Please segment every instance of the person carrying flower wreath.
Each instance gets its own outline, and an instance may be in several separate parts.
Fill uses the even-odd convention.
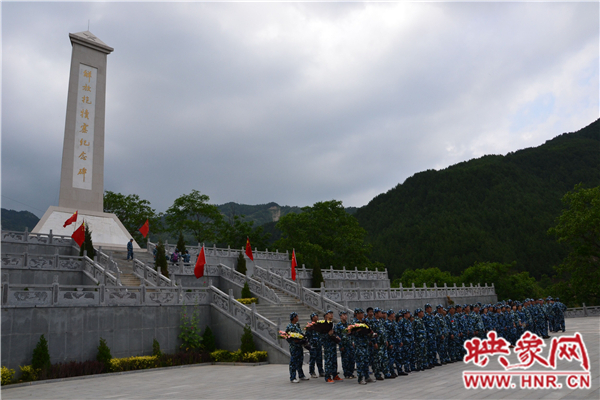
[[[340,311],[339,313],[340,321],[335,326],[334,330],[337,336],[341,338],[341,341],[339,345],[341,355],[343,374],[346,379],[354,379],[357,377],[354,375],[355,365],[355,356],[354,345],[351,338],[346,331],[346,330],[349,325],[348,320],[348,315],[346,311]]]
[[[324,352],[325,370],[325,381],[328,383],[333,383],[336,381],[343,381],[343,379],[339,377],[337,369],[337,341],[341,340],[335,334],[333,328],[329,332],[323,333],[319,333]],[[324,317],[326,323],[333,324],[333,311],[327,310]]]
[[[303,355],[303,349],[302,344],[293,340],[289,340],[290,360],[289,366],[290,380],[293,383],[297,383],[301,380],[310,380],[305,375],[302,369]],[[290,314],[290,322],[287,326],[285,332],[288,333],[295,333],[303,335],[303,332],[298,323],[298,315],[295,311]]]
[[[356,326],[361,328],[356,328],[357,333],[349,331],[353,341],[355,352],[356,367],[358,379],[358,383],[363,385],[369,382],[376,382],[369,377],[369,347],[372,341],[372,335],[367,332],[372,332],[364,318],[364,311],[360,308],[356,308],[354,312],[356,317],[355,318],[352,326]],[[361,330],[367,333],[367,334],[358,334]],[[351,326],[346,329],[350,330]]]
[[[306,336],[311,346],[309,362],[309,373],[312,378],[317,378],[315,368],[315,364],[319,373],[319,377],[324,377],[325,373],[323,367],[323,346],[321,342],[321,338],[317,332],[311,329],[306,329]],[[315,312],[310,315],[310,321],[309,325],[315,324],[318,320],[318,316]]]

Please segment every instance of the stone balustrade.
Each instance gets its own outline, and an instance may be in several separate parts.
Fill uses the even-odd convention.
[[[2,253],[1,260],[2,269],[19,269],[42,270],[54,270],[75,271],[79,271],[83,270],[83,257],[76,256],[48,255],[31,255],[26,252],[21,254],[11,253]]]
[[[491,295],[495,295],[495,290],[494,285],[490,286],[471,285],[467,286],[463,285],[458,287],[455,285],[452,287],[437,287],[437,285],[428,288],[425,284],[422,288],[418,288],[413,285],[411,288],[378,288],[368,289],[358,288],[354,289],[350,288],[341,288],[331,289],[327,288],[313,289],[315,293],[323,293],[324,297],[339,303],[349,301],[368,301],[412,299],[421,299],[438,298],[447,296],[451,297],[478,297]]]
[[[565,318],[572,318],[593,316],[600,316],[600,306],[588,307],[583,302],[583,307],[572,308],[568,308],[564,314]]]
[[[51,230],[48,234],[44,233],[31,233],[26,230],[24,232],[8,231],[2,230],[1,235],[1,241],[9,243],[19,243],[57,245],[70,245],[75,243],[71,237],[72,236],[60,235],[54,235]]]
[[[205,247],[205,253],[206,257],[237,257],[239,253],[245,254],[245,248],[240,249],[222,248],[217,248],[215,244],[213,247]],[[257,249],[253,249],[253,256],[255,260],[266,260],[285,261],[289,261],[290,257],[288,252],[280,253],[277,251],[273,252],[265,251],[260,251]],[[185,246],[193,260],[199,254],[202,244],[199,243],[198,246]],[[165,243],[165,250],[167,254],[174,252],[177,246],[171,244]],[[153,252],[157,244],[148,241],[147,247],[148,251]]]
[[[113,260],[112,253],[110,255],[103,252],[101,246],[96,252],[96,261],[102,266],[112,272],[116,274],[121,274],[122,272],[118,267],[118,263]]]
[[[235,299],[233,295],[233,290],[230,290],[228,295],[212,285],[210,287],[210,304],[239,322],[243,325],[249,325],[252,331],[265,340],[281,348],[283,343],[278,337],[278,326],[274,323],[257,313],[255,304],[251,304],[251,308],[242,304]]]
[[[95,261],[84,255],[83,258],[83,273],[89,277],[93,281],[97,284],[101,283],[107,285],[121,286],[120,277],[119,272],[115,275],[106,268],[103,267]]]
[[[168,278],[161,273],[160,270],[156,270],[138,259],[134,259],[132,266],[133,274],[139,278],[146,285],[154,287],[168,287],[176,285],[174,281]]]

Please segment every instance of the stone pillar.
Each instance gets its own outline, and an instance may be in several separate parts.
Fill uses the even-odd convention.
[[[86,31],[69,35],[72,46],[72,53],[63,148],[59,206],[74,209],[103,212],[104,142],[106,75],[107,56],[115,49],[108,46],[90,32]]]

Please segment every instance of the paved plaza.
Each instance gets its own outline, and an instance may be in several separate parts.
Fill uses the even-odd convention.
[[[210,365],[142,371],[118,375],[116,374],[15,387],[3,387],[1,393],[3,399],[186,399],[223,398],[240,399],[309,399],[334,398],[351,399],[390,398],[415,399],[516,399],[521,398],[542,399],[600,399],[600,317],[567,319],[567,336],[577,331],[582,334],[590,357],[592,389],[570,389],[565,386],[560,389],[515,389],[464,389],[462,371],[487,370],[502,370],[494,355],[484,370],[470,363],[455,363],[391,380],[380,381],[366,385],[358,385],[355,379],[327,385],[322,378],[293,384],[289,382],[287,365],[238,366],[220,365]],[[556,370],[581,370],[579,363],[560,360]],[[511,364],[517,362],[516,354],[512,354],[508,357]],[[540,355],[547,356],[548,345]],[[304,364],[304,371],[308,374],[308,366]]]

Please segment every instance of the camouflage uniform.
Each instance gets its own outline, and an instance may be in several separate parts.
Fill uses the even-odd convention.
[[[371,338],[367,336],[352,335],[351,337],[353,342],[355,352],[356,370],[357,370],[358,382],[361,383],[361,381],[369,379],[369,349],[371,342]],[[364,323],[369,325],[366,320],[359,320],[355,318],[353,321],[353,324],[360,323]],[[360,312],[364,312],[360,309],[355,309],[355,314],[358,314]]]
[[[316,365],[320,376],[324,376],[323,361],[322,357],[323,351],[322,346],[321,339],[319,335],[316,331],[307,331],[306,336],[311,346],[309,364],[309,372],[311,376],[315,375],[315,365]],[[314,312],[310,317],[312,321],[312,317],[316,315]]]
[[[434,318],[435,318],[437,326],[437,349],[440,360],[440,362],[449,362],[450,360],[447,349],[448,341],[448,328],[443,314],[439,312],[442,307],[441,305],[437,305],[437,311]]]
[[[440,365],[437,361],[437,338],[438,334],[437,325],[433,315],[427,312],[427,308],[431,307],[428,303],[425,306],[426,311],[423,318],[423,322],[425,327],[426,332],[426,336],[427,344],[426,342],[427,356],[427,364],[430,366],[436,365]]]
[[[325,378],[326,383],[328,379],[332,379],[338,376],[337,365],[337,345],[335,341],[330,337],[328,333],[319,333],[322,345],[324,350],[325,372]]]
[[[401,338],[403,345],[401,348],[402,360],[404,367],[404,372],[410,372],[416,370],[415,359],[415,352],[416,352],[414,344],[415,340],[414,336],[413,325],[409,318],[404,318],[404,317],[400,319],[401,327]]]
[[[460,331],[458,318],[455,312],[453,316],[450,312],[445,316],[446,320],[446,324],[448,328],[448,350],[449,356],[451,361],[457,361],[461,358],[460,349],[461,344],[459,335]],[[449,306],[449,311],[455,307]]]
[[[558,311],[557,312],[556,323],[557,331],[562,329],[562,332],[565,332],[565,322],[564,313],[567,309],[566,305],[559,301],[559,297],[555,299],[555,304]]]
[[[399,348],[400,342],[398,325],[394,319],[386,319],[384,322],[384,326],[386,333],[388,341],[387,356],[388,354],[388,363],[387,370],[388,374],[385,374],[389,377],[393,377],[397,376],[396,370],[401,373],[401,364],[397,362],[399,359]],[[389,310],[386,314],[387,314],[388,318],[394,314],[393,310]]]
[[[429,364],[427,352],[427,334],[425,326],[423,320],[418,316],[418,312],[422,310],[418,309],[415,312],[415,318],[413,327],[414,335],[414,348],[415,362],[416,370],[424,370]]]
[[[296,380],[296,372],[299,378],[305,378],[305,375],[302,369],[303,355],[303,349],[302,345],[291,342],[289,343],[290,357],[289,369],[290,377],[290,381]],[[297,333],[304,334],[298,323],[295,324],[291,323],[287,325],[286,330],[287,333],[293,332]],[[289,318],[293,320],[293,317]]]
[[[388,370],[388,359],[386,342],[388,341],[383,321],[377,318],[374,318],[372,329],[377,333],[376,341],[377,349],[374,348],[374,354],[372,367],[374,376],[379,380],[383,379],[383,377],[389,374]],[[376,309],[375,313],[377,314],[380,310]]]
[[[344,377],[348,378],[353,376],[355,368],[355,354],[354,347],[352,342],[352,338],[346,333],[343,331],[348,327],[349,323],[344,323],[340,321],[334,326],[334,330],[335,334],[341,338],[341,342],[339,344],[342,362],[342,366]]]

